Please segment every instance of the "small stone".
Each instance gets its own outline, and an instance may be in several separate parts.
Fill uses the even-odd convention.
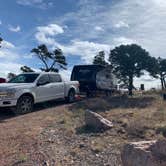
[[[84,148],[86,146],[84,144],[80,144],[79,147],[80,148]]]
[[[119,129],[117,132],[120,134],[125,134],[126,133],[124,129]]]

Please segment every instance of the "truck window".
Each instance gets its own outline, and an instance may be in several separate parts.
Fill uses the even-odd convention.
[[[51,83],[56,82],[62,82],[62,80],[60,76],[61,75],[56,74],[58,75],[53,74],[48,76],[50,77],[50,82],[53,82]]]
[[[49,83],[50,81],[49,77],[46,73],[45,75],[43,75],[39,78],[38,83],[41,84]]]
[[[36,80],[39,75],[40,74],[21,74],[17,76],[10,80],[8,83],[32,83]]]

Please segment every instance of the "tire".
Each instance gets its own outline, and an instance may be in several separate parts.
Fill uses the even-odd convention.
[[[14,112],[16,115],[25,114],[33,111],[34,101],[33,102],[33,97],[27,95],[23,95],[25,96],[20,97],[17,102],[16,109],[15,108]]]
[[[91,98],[95,96],[95,94],[91,91],[87,91],[86,93],[86,97],[89,98]]]
[[[105,91],[105,95],[108,97],[112,96],[112,95],[111,91]]]
[[[66,99],[68,103],[71,103],[75,101],[75,90],[73,89],[69,91],[68,96]]]

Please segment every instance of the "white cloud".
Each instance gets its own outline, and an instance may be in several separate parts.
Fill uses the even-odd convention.
[[[151,87],[159,89],[160,87],[161,89],[161,83],[159,79],[156,79],[150,76],[149,75],[146,71],[145,75],[141,76],[140,78],[136,78],[134,79],[134,83],[135,87],[140,88],[141,83],[142,84],[145,84],[145,89],[147,90],[153,88]]]
[[[67,44],[62,44],[56,41],[55,38],[56,35],[64,33],[64,29],[60,26],[56,24],[50,24],[46,26],[41,26],[37,27],[37,32],[35,35],[36,40],[41,44],[42,43],[43,43],[50,46],[54,49],[56,47],[57,47],[63,50],[63,51],[66,55],[70,54],[71,55],[80,56],[83,61],[87,63],[91,63],[94,57],[98,52],[102,50],[108,53],[110,49],[110,46],[106,44],[91,42],[89,41],[73,40],[69,43]]]
[[[104,51],[105,51],[107,55],[107,60],[108,58],[108,53],[110,49],[110,45],[98,43],[91,42],[87,41],[73,40],[70,44],[66,45],[59,45],[59,47],[63,50],[65,54],[70,55],[80,56],[83,61],[88,64],[92,63],[92,61],[94,57],[98,52],[103,50]]]
[[[53,45],[55,42],[54,38],[57,34],[61,34],[65,32],[64,31],[62,27],[56,24],[50,24],[46,26],[41,26],[37,27],[37,34],[36,32],[35,37],[39,43],[45,43],[43,44]]]
[[[156,3],[154,4],[162,8],[165,8],[166,6],[166,1],[164,0],[152,0],[152,2]]]
[[[3,58],[3,60],[8,60],[8,61],[17,59],[18,57],[18,55],[15,51],[15,47],[16,49],[15,45],[7,41],[3,40],[1,45],[2,47],[0,49],[0,60],[1,62]]]
[[[103,28],[99,26],[95,26],[94,30],[95,29],[97,31],[104,31],[104,29]]]
[[[64,81],[69,81],[70,79],[71,73],[71,69],[67,69],[69,70],[60,70],[59,72],[61,75]]]
[[[21,66],[22,66],[21,64],[17,62],[20,58],[20,56],[17,51],[17,47],[15,45],[8,41],[3,40],[1,45],[3,46],[0,49],[0,67],[1,65],[0,73],[0,77],[7,77],[7,75],[10,71],[11,72],[18,74]]]
[[[41,26],[37,27],[37,30],[40,32],[44,33],[46,35],[54,36],[54,35],[63,33],[64,32],[63,28],[56,24],[50,24],[47,26]]]
[[[110,13],[111,17],[109,18],[113,20],[114,23],[117,20],[123,20],[129,24],[130,28],[123,29],[122,31],[116,31],[114,35],[118,36],[118,34],[121,36],[125,36],[125,37],[135,41],[150,52],[152,56],[156,56],[166,57],[165,42],[166,44],[166,30],[165,32],[166,24],[166,19],[165,21],[166,14],[165,9],[166,11],[166,5],[165,0],[148,0],[144,1],[134,0],[136,1],[130,0],[126,0],[118,3],[113,7]]]
[[[132,39],[127,38],[122,36],[123,37],[118,37],[113,39],[114,43],[116,46],[118,45],[125,44],[123,45],[135,43],[137,42]]]
[[[10,42],[3,40],[1,44],[2,48],[0,49],[6,49],[15,48],[14,44],[13,44]]]
[[[17,32],[21,31],[21,30],[20,26],[17,25],[16,27],[10,26],[9,25],[9,30],[13,32]]]
[[[5,61],[4,62],[0,62],[1,69],[0,72],[0,77],[5,77],[6,78],[8,73],[13,72],[11,73],[19,74],[20,72],[20,68],[22,65],[18,63],[13,62],[9,62]]]
[[[117,41],[113,40],[124,37],[131,40],[131,41],[135,41],[144,48],[150,52],[152,56],[157,56],[166,57],[165,42],[166,44],[166,30],[165,32],[166,26],[166,0],[149,0],[143,1],[137,0],[107,1],[103,3],[100,1],[93,0],[89,1],[85,0],[84,1],[80,1],[79,11],[75,12],[68,13],[59,19],[60,23],[65,25],[69,22],[73,22],[73,27],[71,27],[72,31],[68,31],[68,37],[73,36],[77,39],[78,35],[80,40],[89,41],[93,40],[99,43],[104,43],[112,45],[116,45]],[[100,27],[104,27],[104,32],[101,34],[98,33],[98,31],[94,31],[94,28],[96,25]],[[125,40],[121,40],[123,44]]]
[[[39,8],[42,9],[46,9],[53,6],[53,3],[51,2],[47,2],[44,0],[18,0],[16,1],[19,5],[28,6]]]
[[[11,49],[12,50],[5,49],[1,49],[0,52],[0,61],[3,62],[1,61],[6,61],[11,62],[9,61],[14,61],[19,58],[19,55]]]
[[[21,54],[19,54],[19,50],[16,46],[11,43],[7,41],[3,41],[2,43],[2,47],[0,49],[0,64],[1,68],[0,73],[0,77],[2,77],[6,78],[8,74],[8,73],[12,72],[13,73],[18,74],[22,71],[20,71],[20,67],[25,65],[26,64],[22,61],[28,58],[27,57]],[[32,68],[36,71],[40,71],[39,70]]]
[[[2,25],[2,21],[0,19],[0,25]]]
[[[129,25],[126,23],[122,21],[119,21],[116,25],[115,23],[115,27],[118,28],[129,28]]]
[[[0,51],[0,64],[1,68],[0,73],[0,77],[7,77],[7,75],[10,71],[11,72],[18,74],[21,66],[22,66],[21,64],[17,63],[17,59],[19,59],[19,55],[14,51],[16,50],[12,50],[14,49],[9,47],[7,48],[1,48]]]
[[[22,56],[24,59],[32,59],[33,57],[33,53],[28,53],[30,54],[26,54]]]

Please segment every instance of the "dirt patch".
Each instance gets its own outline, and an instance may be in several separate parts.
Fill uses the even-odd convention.
[[[88,165],[92,166],[101,165],[121,166],[120,152],[124,144],[131,141],[149,140],[164,137],[165,133],[166,119],[166,103],[158,97],[148,96],[129,98],[114,97],[112,98],[98,98],[86,99],[68,106],[62,102],[45,104],[38,107],[35,112],[20,116],[15,116],[11,113],[2,111],[0,114],[0,161],[0,165],[4,166],[13,165],[47,165],[75,165]],[[84,117],[85,109],[90,109],[92,108],[105,118],[113,122],[114,127],[102,133],[95,133],[84,128]]]
[[[41,143],[39,138],[38,137],[44,128],[48,127],[53,121],[57,121],[58,119],[58,115],[62,114],[61,110],[65,109],[65,106],[61,106],[53,109],[47,109],[20,116],[15,116],[10,112],[5,113],[2,110],[1,114],[0,135],[0,156],[1,160],[0,161],[0,165],[10,165],[14,164],[19,165],[17,164],[23,163],[27,160],[29,160],[29,156],[34,152],[38,151],[38,147]],[[3,112],[6,115],[4,116],[3,117]]]

